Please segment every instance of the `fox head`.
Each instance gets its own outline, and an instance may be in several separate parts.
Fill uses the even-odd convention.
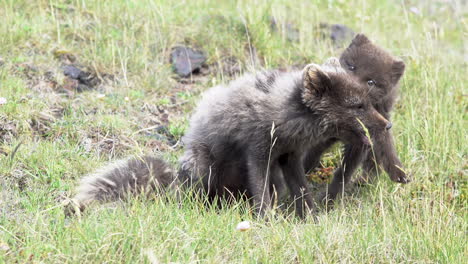
[[[357,78],[359,82],[365,84],[369,90],[369,95],[373,102],[378,102],[388,94],[392,92],[394,87],[396,87],[405,70],[405,65],[403,61],[394,57],[384,50],[373,43],[363,34],[357,34],[349,45],[341,55],[339,60],[343,69]]]
[[[380,114],[376,110],[371,104],[368,94],[368,89],[354,77],[344,72],[326,72],[319,66],[315,64],[309,64],[304,68],[303,75],[303,82],[302,101],[313,113],[321,117],[321,126],[329,133],[333,133],[328,136],[335,137],[345,142],[370,145],[370,141],[366,135],[366,130],[368,130],[371,136],[375,136],[391,128],[392,124]]]

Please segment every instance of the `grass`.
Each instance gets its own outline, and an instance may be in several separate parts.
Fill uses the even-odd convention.
[[[0,65],[0,96],[8,100],[0,108],[0,262],[11,263],[170,263],[337,263],[463,263],[467,258],[467,208],[466,109],[467,57],[466,50],[467,26],[466,7],[459,1],[292,1],[129,1],[27,1],[2,0],[0,4]],[[401,87],[401,97],[394,112],[394,129],[399,155],[414,181],[404,186],[392,183],[387,177],[353,195],[344,196],[333,211],[320,213],[315,220],[300,221],[293,217],[280,215],[270,222],[257,221],[243,202],[219,209],[208,208],[198,201],[187,200],[180,206],[170,199],[157,198],[153,201],[142,199],[106,206],[96,206],[80,219],[65,219],[60,203],[66,197],[70,197],[79,178],[108,162],[131,154],[157,152],[174,163],[181,152],[181,147],[170,147],[166,138],[180,139],[187,126],[187,119],[202,90],[233,78],[223,68],[228,65],[226,58],[234,58],[243,72],[262,67],[269,68],[323,61],[340,53],[328,40],[321,39],[316,27],[323,21],[346,24],[358,32],[364,32],[374,41],[405,60],[407,67]],[[171,47],[182,43],[201,49],[208,55],[209,74],[184,83],[178,82],[168,61]],[[57,88],[66,85],[61,67],[66,57],[72,55],[81,64],[101,74],[112,75],[94,89],[80,93],[60,93]],[[299,41],[288,41],[284,26],[274,33],[270,28],[271,15],[284,24],[291,23],[299,29]],[[235,225],[242,220],[252,220],[253,228],[246,232],[235,232]],[[168,128],[162,139],[153,127],[161,125]]]

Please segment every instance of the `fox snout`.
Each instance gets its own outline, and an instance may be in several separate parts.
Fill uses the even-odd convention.
[[[393,124],[390,122],[388,122],[387,126],[385,128],[386,130],[390,130],[392,128]]]
[[[380,122],[381,126],[379,125],[381,127],[388,131],[388,130],[392,128],[393,124],[384,117],[379,113],[375,110],[374,109],[374,114],[379,124]]]

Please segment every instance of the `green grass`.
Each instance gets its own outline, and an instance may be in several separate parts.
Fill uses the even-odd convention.
[[[0,58],[5,61],[0,67],[0,95],[9,101],[0,107],[0,263],[170,263],[401,263],[463,263],[468,258],[467,239],[467,106],[467,8],[456,1],[318,1],[150,1],[24,1],[0,0]],[[330,56],[337,56],[341,50],[333,48],[329,41],[321,39],[316,27],[320,22],[341,23],[366,34],[374,41],[405,60],[407,67],[401,87],[401,97],[394,112],[394,133],[400,158],[414,181],[404,186],[392,183],[384,174],[377,183],[339,200],[335,210],[318,214],[315,220],[300,221],[294,217],[280,214],[268,223],[254,218],[246,204],[239,203],[219,209],[208,208],[198,201],[187,200],[180,206],[171,199],[135,200],[129,202],[93,207],[80,219],[65,219],[60,202],[71,196],[79,178],[108,162],[135,153],[161,153],[174,164],[182,149],[168,147],[151,127],[165,125],[176,140],[183,135],[190,113],[203,90],[231,79],[222,69],[226,58],[235,57],[243,71],[262,67],[269,68],[312,62],[320,63]],[[55,90],[45,76],[50,71],[58,86],[64,85],[59,54],[73,54],[82,65],[113,76],[94,90],[66,95]],[[208,56],[210,74],[187,84],[178,83],[169,63],[171,46],[184,44],[204,50]],[[270,16],[294,24],[299,30],[299,42],[288,41],[284,31],[271,32]],[[252,220],[253,228],[246,232],[237,232],[234,227],[242,220]],[[420,15],[410,11],[411,6],[420,9]],[[256,55],[250,53],[249,47],[255,47]]]

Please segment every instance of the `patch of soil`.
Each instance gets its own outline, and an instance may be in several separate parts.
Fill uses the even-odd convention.
[[[23,78],[26,82],[28,87],[33,91],[43,94],[47,94],[52,93],[57,89],[58,85],[55,74],[52,70],[48,69],[43,69],[31,63],[23,63],[15,65],[15,71],[23,76]]]
[[[17,122],[8,119],[7,117],[0,115],[0,143],[7,144],[9,144],[18,134],[17,126]]]
[[[69,51],[65,50],[57,49],[53,51],[54,57],[61,63],[60,70],[64,77],[63,81],[64,82],[57,86],[57,91],[71,96],[78,93],[89,90],[98,89],[103,85],[108,84],[115,80],[114,75],[100,70],[93,66],[85,65],[79,62],[78,57]]]
[[[137,130],[137,134],[141,135],[146,139],[144,143],[146,147],[161,151],[166,150],[173,146],[177,145],[178,140],[170,133],[169,128],[170,120],[173,120],[183,115],[182,102],[178,102],[175,96],[171,97],[171,104],[165,105],[144,104],[141,109],[141,113],[136,118],[135,123],[139,124],[141,128]]]
[[[103,154],[113,158],[118,157],[122,157],[126,152],[134,147],[134,141],[126,136],[124,135],[118,135],[107,131],[103,131],[99,128],[91,128],[90,130],[82,133],[81,140],[81,144],[84,148],[86,152],[97,152],[98,155]]]
[[[51,136],[51,132],[50,134],[52,124],[62,117],[65,110],[61,107],[55,107],[38,113],[31,119],[29,123],[31,127],[32,130],[37,134],[44,138],[47,138]]]

